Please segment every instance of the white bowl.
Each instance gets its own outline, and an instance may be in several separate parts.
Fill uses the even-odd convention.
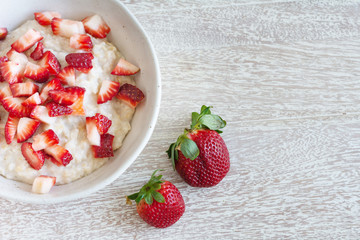
[[[111,28],[111,32],[108,36],[109,41],[118,47],[118,48],[128,60],[141,68],[141,72],[136,75],[135,79],[137,86],[145,93],[145,99],[137,108],[132,121],[132,129],[126,137],[121,148],[115,152],[115,156],[102,167],[89,175],[81,179],[66,185],[55,186],[48,194],[43,195],[31,193],[31,187],[30,185],[7,179],[0,175],[0,196],[4,198],[23,202],[38,203],[53,203],[72,200],[78,198],[83,197],[102,188],[116,179],[130,166],[141,152],[150,138],[156,123],[160,106],[161,88],[160,72],[156,56],[153,48],[148,38],[139,23],[123,4],[115,0],[25,0],[9,1],[1,0],[1,5],[2,13],[0,16],[0,27],[7,27],[9,31],[19,26],[27,20],[34,18],[33,12],[44,11],[57,11],[62,14],[63,18],[78,20],[90,15],[96,13],[102,16]]]

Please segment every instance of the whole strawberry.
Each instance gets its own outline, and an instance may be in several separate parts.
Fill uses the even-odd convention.
[[[196,187],[209,187],[217,185],[226,175],[228,173],[230,166],[230,162],[229,153],[225,143],[219,133],[223,133],[219,130],[226,126],[226,122],[222,118],[217,115],[211,114],[210,107],[202,106],[200,114],[195,112],[192,113],[192,123],[190,129],[185,129],[184,134],[180,135],[175,143],[171,144],[167,152],[173,163],[174,167],[182,178],[190,185]]]
[[[156,176],[155,175],[158,170],[156,170],[152,175],[148,183],[143,186],[138,193],[133,194],[127,197],[128,199],[135,200],[137,205],[137,211],[140,217],[147,223],[152,226],[159,228],[165,228],[170,226],[177,222],[183,214],[185,210],[185,204],[181,194],[177,188],[171,182],[167,181],[161,181],[162,175]]]

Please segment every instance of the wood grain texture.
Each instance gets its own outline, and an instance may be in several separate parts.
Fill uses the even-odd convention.
[[[167,1],[135,0],[123,1],[141,23],[151,39],[157,52],[161,68],[163,93],[159,118],[154,134],[145,149],[131,167],[111,185],[85,198],[72,202],[43,206],[19,203],[1,199],[0,230],[0,239],[44,239],[50,237],[56,239],[360,239],[360,110],[360,1],[295,1],[199,0]],[[189,187],[172,169],[165,153],[168,146],[189,123],[191,111],[198,111],[202,104],[215,106],[213,110],[229,122],[222,135],[229,148],[231,159],[231,169],[225,179],[216,187],[203,189]],[[124,195],[135,192],[148,179],[153,170],[158,168],[165,169],[164,176],[180,189],[186,204],[186,212],[176,224],[166,229],[156,229],[148,226],[137,216],[135,206],[126,206]]]

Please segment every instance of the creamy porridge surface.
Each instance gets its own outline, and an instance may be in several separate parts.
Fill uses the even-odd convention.
[[[50,124],[41,124],[35,135],[51,128],[56,133],[60,140],[59,144],[67,149],[73,155],[73,160],[66,166],[57,166],[50,161],[46,161],[43,167],[39,170],[34,170],[24,158],[21,152],[21,143],[14,141],[8,145],[2,136],[0,143],[0,174],[7,178],[16,180],[31,184],[36,176],[43,175],[48,175],[56,177],[56,184],[66,184],[83,177],[89,174],[104,164],[109,158],[94,158],[91,150],[91,146],[86,135],[85,116],[69,116],[54,117],[54,122]],[[115,47],[105,39],[99,39],[91,37],[93,44],[93,48],[92,52],[94,57],[92,61],[93,67],[91,71],[86,74],[76,71],[76,85],[86,89],[84,100],[84,109],[87,116],[93,116],[97,113],[104,115],[110,119],[112,123],[108,133],[114,135],[113,148],[115,150],[121,147],[123,139],[131,128],[130,122],[135,110],[123,102],[115,98],[103,104],[97,104],[97,95],[103,80],[109,80],[136,85],[132,78],[127,76],[115,76],[110,74],[116,63],[122,55]],[[15,30],[10,33],[4,41],[0,41],[0,56],[4,56],[11,48],[11,44],[24,34],[28,29],[32,28],[41,33],[43,37],[44,51],[50,50],[56,56],[60,63],[62,68],[66,66],[65,56],[70,53],[79,52],[81,51],[74,49],[69,46],[69,38],[53,35],[51,27],[39,25],[35,20],[30,20]],[[4,127],[9,114],[1,107],[0,112],[1,121],[0,124],[0,134],[4,134]],[[25,52],[30,62],[34,62],[29,56],[34,47]],[[6,83],[0,83],[0,87],[3,87]],[[32,138],[27,141],[31,142]],[[42,84],[38,84],[41,88]]]

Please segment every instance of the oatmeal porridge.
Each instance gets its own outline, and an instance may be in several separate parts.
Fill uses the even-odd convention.
[[[2,105],[0,109],[1,125],[0,133],[4,135],[0,143],[0,174],[10,179],[32,184],[35,178],[44,175],[56,178],[56,184],[66,184],[86,176],[103,165],[112,155],[113,150],[120,148],[125,137],[131,128],[131,121],[137,104],[144,96],[136,86],[132,75],[139,71],[137,67],[126,61],[117,48],[106,40],[106,34],[111,30],[107,26],[101,31],[95,31],[97,24],[102,18],[96,15],[79,21],[61,19],[60,14],[51,12],[35,13],[35,20],[29,20],[15,30],[9,32],[4,40],[0,40],[0,68],[0,96]],[[42,15],[48,18],[44,20]]]

